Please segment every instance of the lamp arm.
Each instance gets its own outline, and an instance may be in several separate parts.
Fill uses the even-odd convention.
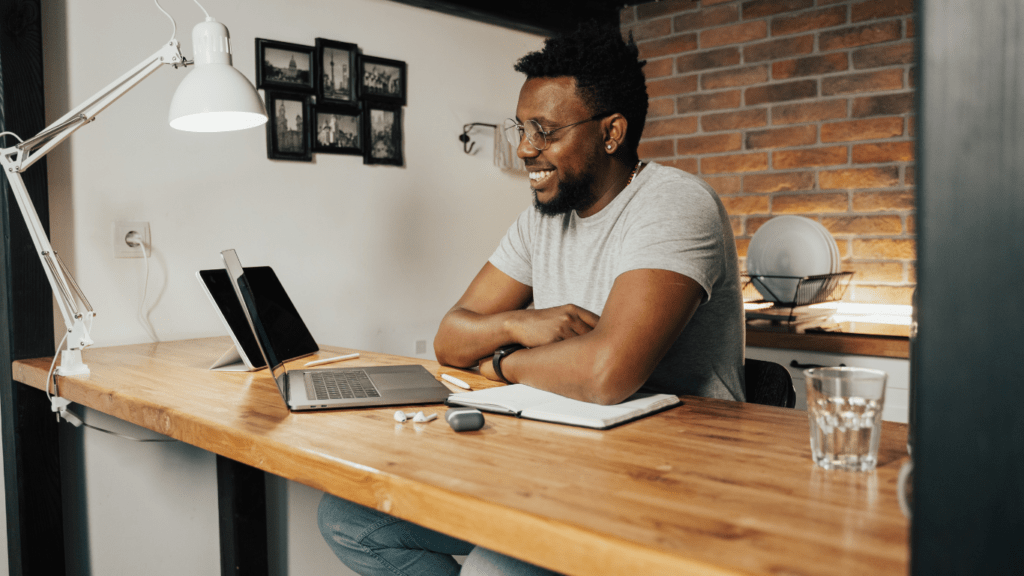
[[[133,68],[33,137],[12,147],[17,149],[14,159],[15,170],[23,172],[82,126],[95,120],[97,115],[159,68],[163,63],[176,66],[189,64],[181,54],[178,41],[173,38],[152,55],[145,59]],[[8,156],[10,148],[3,150],[4,157]]]
[[[67,350],[63,352],[59,374],[88,374],[88,367],[81,362],[81,349],[93,343],[89,335],[91,320],[95,313],[71,274],[52,247],[21,176],[23,172],[66,139],[79,128],[94,120],[98,114],[164,64],[177,66],[190,64],[181,56],[178,40],[172,39],[159,50],[93,96],[33,137],[10,147],[0,149],[0,166],[10,185],[47,278],[51,286],[68,332]]]

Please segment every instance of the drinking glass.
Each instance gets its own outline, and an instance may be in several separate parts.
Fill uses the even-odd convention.
[[[807,389],[807,401],[812,457],[817,465],[826,470],[870,471],[876,467],[887,376],[885,372],[872,369],[849,367],[821,367],[804,370]]]

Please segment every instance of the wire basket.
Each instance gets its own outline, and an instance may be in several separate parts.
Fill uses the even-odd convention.
[[[802,277],[775,275],[753,275],[744,273],[743,297],[745,302],[769,305],[757,311],[770,317],[792,322],[795,317],[794,308],[841,300],[853,276],[853,271],[835,273]],[[788,317],[780,318],[777,313],[779,309],[789,309]]]

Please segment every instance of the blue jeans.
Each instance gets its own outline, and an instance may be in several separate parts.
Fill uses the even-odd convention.
[[[318,521],[321,533],[332,550],[346,566],[363,576],[471,576],[558,576],[552,572],[393,517],[373,509],[325,494],[319,506]],[[454,555],[468,555],[463,567],[454,559]]]

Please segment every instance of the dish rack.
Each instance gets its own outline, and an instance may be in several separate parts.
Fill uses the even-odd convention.
[[[801,277],[776,275],[742,274],[744,281],[742,291],[745,303],[764,304],[765,306],[756,310],[747,310],[746,315],[747,319],[764,319],[792,323],[797,317],[796,308],[841,300],[847,289],[854,273],[853,271],[834,273]],[[793,301],[786,301],[774,293],[768,285],[764,283],[764,279],[775,279],[796,281],[796,288],[793,294]],[[758,290],[754,283],[755,280],[773,299],[766,299]]]

